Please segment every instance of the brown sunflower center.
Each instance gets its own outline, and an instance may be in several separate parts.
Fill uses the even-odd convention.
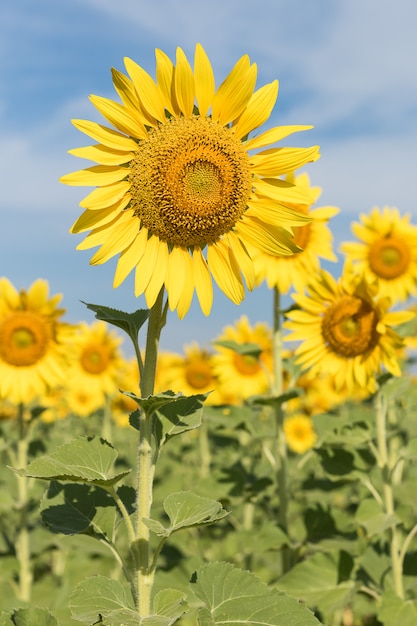
[[[184,247],[201,246],[214,242],[223,234],[231,230],[245,210],[252,190],[252,180],[248,155],[242,144],[229,128],[222,126],[208,118],[195,117],[189,118],[171,118],[165,123],[150,131],[147,139],[140,142],[134,159],[130,164],[131,204],[142,225],[163,241]]]
[[[258,359],[254,356],[249,354],[244,354],[234,353],[233,359],[236,370],[241,374],[245,376],[254,376],[261,370],[261,366]]]
[[[8,364],[19,367],[25,367],[33,365],[39,361],[47,352],[51,336],[51,329],[49,323],[40,315],[31,311],[19,311],[10,314],[0,321],[0,357]]]
[[[87,373],[95,375],[100,374],[107,369],[110,361],[110,354],[108,348],[102,344],[96,343],[97,344],[92,343],[92,344],[85,346],[81,354],[80,361],[82,367]]]
[[[371,270],[380,278],[391,280],[397,278],[405,273],[409,267],[410,259],[410,250],[401,238],[392,236],[388,236],[373,243],[369,252],[369,262]]]
[[[213,379],[209,363],[202,360],[193,360],[188,363],[186,367],[185,375],[187,382],[192,388],[199,389],[207,388],[209,385],[213,383]]]
[[[369,303],[357,297],[351,296],[342,296],[326,309],[322,322],[322,330],[323,338],[331,349],[338,355],[344,357],[353,357],[364,354],[377,345],[379,338],[379,334],[376,329],[379,320],[376,312]]]

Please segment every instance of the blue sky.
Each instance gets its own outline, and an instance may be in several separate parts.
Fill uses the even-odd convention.
[[[323,188],[319,203],[340,206],[341,214],[332,220],[336,252],[340,241],[351,240],[350,223],[375,206],[397,206],[402,213],[411,212],[417,222],[416,161],[417,131],[417,40],[415,33],[417,6],[414,0],[338,0],[205,0],[36,0],[5,0],[0,7],[0,154],[2,166],[0,194],[0,275],[6,275],[18,288],[27,287],[38,277],[48,279],[52,293],[63,292],[68,322],[94,319],[80,301],[104,304],[130,311],[146,306],[142,298],[134,298],[132,277],[116,290],[111,287],[115,262],[96,267],[88,266],[91,253],[74,250],[80,238],[67,232],[82,210],[77,205],[88,190],[59,185],[59,176],[83,166],[83,162],[67,154],[67,150],[90,142],[70,125],[70,118],[99,119],[87,96],[92,93],[117,99],[111,83],[110,67],[123,70],[123,56],[129,56],[154,74],[154,48],[160,47],[174,59],[176,46],[182,47],[191,59],[197,40],[203,44],[212,62],[218,85],[242,53],[247,53],[258,66],[258,86],[278,78],[280,85],[278,101],[267,126],[286,124],[313,124],[315,129],[295,136],[287,145],[321,145],[322,159],[306,168],[312,183]],[[265,286],[250,294],[238,308],[217,290],[212,315],[204,318],[196,301],[184,321],[171,314],[161,342],[164,349],[180,350],[184,344],[197,340],[203,344],[218,335],[223,327],[246,313],[251,321],[271,321],[272,296]]]

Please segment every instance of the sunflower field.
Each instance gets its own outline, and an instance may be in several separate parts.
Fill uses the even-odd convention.
[[[276,143],[310,126],[283,126],[259,132],[277,101],[277,81],[256,89],[257,67],[244,55],[217,88],[206,51],[197,43],[193,68],[180,47],[174,62],[157,49],[155,80],[131,59],[125,59],[126,73],[111,71],[119,102],[93,95],[90,100],[111,126],[76,119],[73,124],[97,143],[69,151],[96,164],[61,177],[64,184],[94,187],[80,203],[84,211],[71,228],[74,233],[88,232],[78,249],[98,248],[90,262],[98,265],[118,255],[113,286],[118,287],[133,271],[135,296],[145,295],[146,307],[129,313],[95,303],[86,303],[94,322],[67,323],[60,293],[51,295],[47,279],[39,279],[29,286],[14,286],[6,276],[0,278],[0,626],[94,626],[246,625],[297,626],[415,626],[417,622],[417,420],[416,340],[417,226],[394,206],[375,207],[352,224],[352,240],[342,243],[343,269],[337,277],[321,267],[321,260],[336,261],[330,220],[339,208],[317,205],[321,191],[301,168],[319,158],[319,148],[276,147]],[[160,333],[169,333],[168,309],[185,318],[195,293],[205,316],[215,307],[213,281],[236,304],[264,282],[271,292],[271,324],[248,319],[245,311],[206,346],[193,337],[180,353],[159,350]],[[290,296],[291,305],[283,309],[283,296]]]

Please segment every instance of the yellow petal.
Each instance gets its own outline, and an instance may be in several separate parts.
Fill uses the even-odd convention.
[[[148,124],[150,121],[153,126],[156,120],[144,111],[139,99],[138,95],[131,80],[125,75],[112,67],[113,84],[123,103],[133,118],[138,120],[139,124]]]
[[[146,228],[142,228],[128,248],[127,248],[121,253],[117,263],[113,284],[113,287],[118,287],[126,278],[132,270],[139,262],[144,254],[148,237],[148,232]]]
[[[126,167],[97,165],[83,170],[79,170],[63,176],[59,179],[61,183],[73,186],[106,186],[122,180],[126,178],[129,172],[129,171]]]
[[[37,279],[30,287],[27,292],[27,302],[30,308],[39,309],[48,301],[49,286],[47,281],[43,279]]]
[[[155,53],[156,55],[156,78],[164,99],[164,105],[167,110],[176,116],[179,116],[180,111],[175,97],[174,88],[174,66],[170,58],[160,49],[156,49]]]
[[[142,257],[136,266],[135,275],[135,293],[136,297],[144,293],[149,283],[158,255],[158,249],[160,245],[166,245],[166,243],[160,241],[158,237],[152,235],[146,242],[146,248]]]
[[[191,67],[182,49],[177,47],[175,74],[174,74],[176,98],[181,111],[187,118],[192,116],[194,105],[194,79]]]
[[[194,64],[195,89],[197,102],[200,116],[205,117],[207,115],[213,100],[215,91],[215,82],[214,75],[211,64],[208,57],[201,44],[197,43],[195,51]]]
[[[310,162],[316,161],[320,156],[319,152],[320,146],[313,146],[308,148],[275,148],[250,156],[251,171],[256,175],[267,177],[275,177],[295,170]]]
[[[272,178],[266,178],[264,179],[254,179],[253,186],[257,195],[268,197],[273,199],[279,202],[306,205],[311,206],[313,199],[309,192],[283,180]]]
[[[116,127],[117,129],[126,134],[136,138],[143,139],[147,138],[148,134],[144,125],[140,123],[130,115],[128,110],[122,105],[107,98],[91,95],[89,99],[102,115]]]
[[[213,299],[213,290],[210,272],[205,259],[200,248],[194,248],[192,260],[193,264],[193,281],[200,304],[202,310],[204,315],[208,316],[211,310]]]
[[[125,62],[126,69],[132,80],[136,91],[139,97],[141,104],[148,113],[156,119],[162,122],[166,120],[164,105],[164,97],[159,87],[145,70],[132,60],[126,57],[124,60]]]
[[[246,215],[260,219],[260,220],[272,225],[291,226],[303,226],[311,222],[312,218],[307,215],[287,206],[278,203],[274,201],[270,201],[266,198],[262,198],[258,199],[252,199],[248,201],[248,208]]]
[[[124,209],[120,207],[120,202],[103,209],[92,211],[88,209],[83,212],[73,225],[70,230],[71,233],[75,234],[103,226],[111,221]]]
[[[241,235],[243,240],[263,251],[272,255],[283,255],[287,256],[301,250],[295,244],[288,233],[281,228],[274,228],[271,226],[267,227],[261,222],[255,218],[247,216],[236,224],[235,230]]]
[[[252,94],[247,106],[239,118],[235,126],[234,126],[237,137],[241,138],[247,135],[253,130],[265,123],[269,118],[276,101],[278,93],[278,81],[275,81],[262,87]]]
[[[177,312],[179,319],[183,319],[186,314],[189,310],[192,301],[194,290],[193,275],[193,271],[191,258],[189,254],[187,256],[187,262],[183,265],[185,278],[183,289],[177,307]]]
[[[219,287],[235,304],[239,304],[244,299],[244,289],[238,265],[232,251],[220,240],[214,244],[208,246],[207,259],[210,270],[215,280]]]
[[[126,196],[130,199],[130,195],[128,193],[131,186],[129,181],[122,181],[111,185],[109,185],[95,189],[83,199],[79,204],[82,208],[86,208],[92,210],[103,209],[119,201],[123,202],[123,201]]]
[[[172,311],[176,308],[182,292],[185,280],[185,275],[183,269],[183,267],[186,262],[185,256],[189,256],[188,250],[174,246],[169,254],[168,261],[168,265],[166,277],[166,287],[168,295],[168,302],[169,306]]]
[[[4,299],[9,308],[14,308],[18,307],[19,303],[19,293],[10,281],[5,277],[0,277],[0,308],[2,304],[1,299]]]
[[[233,233],[235,232],[231,231],[227,234],[226,239],[230,246],[236,259],[238,265],[246,282],[248,288],[251,292],[255,286],[255,274],[253,261],[241,240]]]
[[[257,68],[255,64],[249,66],[249,57],[245,54],[236,64],[228,76],[219,87],[214,96],[212,107],[212,118],[221,124],[225,125],[239,117],[247,105],[255,87],[256,81]]]
[[[103,126],[95,122],[84,120],[79,120],[75,119],[71,121],[75,127],[82,132],[102,144],[110,148],[115,148],[116,150],[129,152],[137,150],[137,143],[132,139],[116,131]]]
[[[166,243],[161,241],[157,249],[157,259],[153,266],[153,270],[147,287],[145,291],[145,297],[148,308],[151,308],[154,304],[164,284],[167,271],[168,257],[168,247]]]
[[[102,264],[125,249],[130,245],[137,235],[138,231],[139,220],[134,215],[134,210],[130,209],[123,212],[119,215],[113,227],[109,228],[108,234],[105,240],[97,252],[93,256],[90,261],[90,265]]]
[[[83,158],[104,165],[118,165],[125,164],[131,161],[134,156],[133,152],[118,151],[114,149],[110,149],[100,144],[97,144],[69,150],[68,153],[79,158]]]
[[[313,128],[313,126],[299,125],[288,125],[286,126],[279,126],[266,131],[260,135],[245,142],[245,148],[249,150],[261,148],[278,142],[285,138],[293,133],[311,129]]]

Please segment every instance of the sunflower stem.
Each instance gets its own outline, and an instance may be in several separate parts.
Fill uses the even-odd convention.
[[[154,460],[158,456],[152,450],[153,413],[144,411],[140,417],[137,474],[137,517],[135,546],[136,550],[137,588],[137,607],[140,619],[149,617],[151,608],[151,596],[155,572],[152,563],[150,539],[150,532],[143,520],[150,517],[153,494]],[[161,289],[158,297],[150,312],[147,331],[146,349],[143,370],[143,375],[140,382],[142,397],[147,397],[153,393],[154,389],[156,367],[159,341],[160,335],[165,319],[162,308],[165,289]]]
[[[284,415],[281,403],[277,403],[275,411],[276,447],[277,472],[276,473],[279,504],[278,520],[281,527],[287,534],[288,531],[288,508],[287,485],[287,449],[283,426]],[[278,397],[283,394],[283,336],[281,320],[280,297],[280,291],[276,285],[274,291],[273,318],[273,363],[274,371],[273,382],[274,386],[273,391],[274,395]],[[289,546],[284,546],[281,553],[282,557],[282,573],[288,572],[291,567],[291,555]]]
[[[29,505],[28,496],[28,492],[29,478],[25,476],[17,476],[18,488],[18,500],[17,504],[20,515],[18,525],[16,545],[16,554],[19,565],[19,599],[25,602],[30,602],[33,575],[30,559],[30,541],[28,525],[28,509]],[[19,436],[17,444],[17,464],[19,468],[26,468],[28,461],[28,446],[27,425],[24,418],[24,408],[23,404],[19,404],[18,411],[18,418]]]
[[[390,465],[390,455],[389,444],[387,440],[387,398],[380,388],[375,397],[376,426],[377,434],[378,462],[381,471],[383,486],[383,500],[385,512],[387,516],[393,516],[395,512],[392,480],[393,476]],[[395,592],[400,598],[404,598],[402,562],[398,530],[396,523],[393,520],[389,529],[390,537],[390,551],[392,572]]]

